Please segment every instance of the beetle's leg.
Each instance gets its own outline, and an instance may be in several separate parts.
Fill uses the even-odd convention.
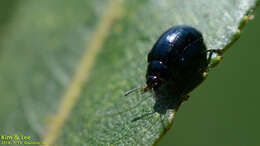
[[[183,96],[183,100],[186,101],[188,100],[190,96],[186,94],[186,95]]]
[[[208,66],[205,72],[203,72],[202,77],[204,79],[206,79],[208,75],[208,72],[217,65],[219,64],[223,57],[221,55],[223,52],[223,50],[219,49],[209,49],[211,50],[207,50],[203,53],[209,53],[207,61],[207,64]],[[217,53],[218,55],[214,58],[212,60],[212,57],[213,53]]]
[[[219,64],[223,57],[221,56],[223,52],[223,50],[219,49],[211,49],[206,51],[207,52],[209,52],[208,60],[207,61],[208,67],[208,71],[213,68]],[[212,57],[213,53],[217,53],[218,55],[214,58],[212,60]]]

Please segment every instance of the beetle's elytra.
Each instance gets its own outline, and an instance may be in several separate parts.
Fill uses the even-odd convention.
[[[189,97],[186,95],[205,79],[205,75],[207,75],[211,57],[213,52],[221,53],[219,49],[215,50],[207,50],[207,49],[203,41],[203,37],[201,33],[193,27],[184,25],[173,27],[164,32],[154,45],[148,55],[148,64],[146,76],[146,82],[147,86],[143,88],[136,88],[139,90],[147,91],[149,89],[158,94],[160,88],[167,88],[167,90],[171,90],[173,94],[182,97]],[[130,93],[136,89],[130,91],[126,95]]]

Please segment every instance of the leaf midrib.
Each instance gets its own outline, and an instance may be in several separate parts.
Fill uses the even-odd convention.
[[[88,80],[91,70],[95,63],[96,58],[101,50],[102,50],[102,46],[106,38],[109,33],[110,28],[116,19],[121,16],[120,10],[122,10],[123,4],[123,0],[110,0],[107,5],[108,5],[106,10],[101,18],[92,38],[89,43],[89,45],[86,45],[85,50],[70,83],[65,90],[61,98],[60,105],[57,109],[56,115],[54,113],[53,119],[47,127],[47,129],[43,137],[43,141],[45,142],[47,146],[53,145],[58,136],[60,131],[64,124],[66,120],[78,99],[80,94],[82,85]]]

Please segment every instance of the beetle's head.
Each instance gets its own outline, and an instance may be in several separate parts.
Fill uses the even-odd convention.
[[[166,66],[160,61],[151,61],[148,66],[146,77],[146,83],[148,88],[155,90],[159,88],[164,81],[168,81],[167,80],[169,76],[169,72]]]
[[[159,88],[162,82],[157,76],[148,76],[147,80],[146,84],[147,83],[148,88],[152,89],[156,89]]]

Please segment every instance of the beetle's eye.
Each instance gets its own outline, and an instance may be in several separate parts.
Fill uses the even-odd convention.
[[[161,82],[161,80],[156,76],[148,76],[147,81],[147,86],[150,88],[158,88],[160,86]]]

